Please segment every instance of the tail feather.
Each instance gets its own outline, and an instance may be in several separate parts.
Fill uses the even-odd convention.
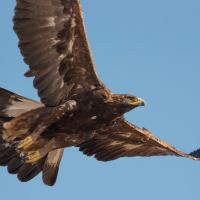
[[[54,185],[56,181],[59,168],[60,163],[64,150],[65,149],[58,149],[49,153],[45,161],[43,168],[43,182],[47,185],[52,186]]]
[[[7,169],[10,174],[17,174],[21,167],[24,163],[22,159],[16,156],[17,157],[12,158],[7,164]]]
[[[9,161],[13,158],[17,156],[18,156],[16,151],[15,151],[14,147],[10,147],[12,148],[7,148],[4,152],[0,154],[0,165],[5,166],[6,166]]]
[[[35,164],[23,164],[20,168],[18,172],[18,175],[17,176],[20,181],[25,182],[26,182],[32,179],[36,176],[41,172],[44,161],[45,160],[41,160],[39,161]]]
[[[43,167],[44,160],[40,160],[40,161],[34,164],[27,164],[22,161],[19,157],[15,157],[9,161],[7,165],[8,165],[7,169],[10,174],[17,174],[17,176],[20,181],[25,182],[29,181],[39,174],[42,170],[42,165]]]

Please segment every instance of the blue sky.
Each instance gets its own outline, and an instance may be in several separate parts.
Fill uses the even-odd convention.
[[[190,1],[184,0],[143,0],[139,1],[131,0],[98,0],[94,1],[82,0],[88,35],[98,72],[102,80],[115,93],[132,93],[145,99],[148,105],[144,108],[139,108],[127,114],[128,120],[142,127],[146,127],[158,136],[182,150],[189,152],[200,147],[200,103],[200,56],[200,11],[200,1],[194,0]],[[107,163],[98,162],[93,158],[86,157],[76,149],[65,150],[65,155],[62,162],[56,186],[52,188],[47,187],[43,185],[40,176],[25,184],[19,182],[16,177],[8,174],[5,168],[0,168],[1,198],[11,199],[32,200],[44,198],[50,200],[63,198],[73,200],[79,199],[90,200],[113,199],[117,200],[126,199],[150,199],[159,200],[179,199],[186,200],[191,199],[200,200],[199,186],[200,172],[200,163],[184,159],[172,157],[132,158],[125,158]],[[12,18],[15,1],[0,1],[0,24],[1,28],[0,47],[0,86],[31,98],[38,99],[36,92],[32,87],[31,79],[24,78],[23,74],[27,69],[17,47],[17,39],[12,30]]]

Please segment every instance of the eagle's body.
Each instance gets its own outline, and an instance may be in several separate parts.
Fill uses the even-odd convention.
[[[63,117],[60,121],[54,124],[53,126],[58,129],[58,132],[66,131],[69,132],[76,133],[77,129],[83,132],[87,131],[92,132],[90,131],[95,131],[102,128],[104,125],[112,123],[119,118],[126,112],[130,110],[135,107],[132,105],[126,105],[122,106],[119,101],[117,101],[113,98],[111,94],[101,89],[94,89],[94,90],[87,92],[83,94],[79,94],[78,96],[73,98],[77,103],[77,106],[75,110],[71,113],[64,116]]]
[[[18,175],[19,180],[24,181],[29,181],[39,173],[43,172],[43,182],[48,185],[53,185],[56,180],[60,162],[65,148],[73,146],[78,147],[85,155],[92,156],[101,161],[105,161],[114,160],[121,157],[174,155],[189,158],[195,160],[199,160],[200,154],[198,150],[190,154],[185,153],[176,149],[172,146],[152,135],[148,130],[139,128],[131,124],[124,119],[124,113],[144,104],[143,100],[137,97],[130,95],[120,95],[111,93],[99,79],[97,75],[86,36],[83,22],[82,13],[79,0],[17,0],[14,19],[14,29],[19,38],[19,47],[26,63],[29,65],[30,70],[24,74],[28,77],[34,77],[34,86],[38,91],[41,102],[37,102],[18,95],[4,89],[0,88],[0,165],[7,166],[10,173]]]

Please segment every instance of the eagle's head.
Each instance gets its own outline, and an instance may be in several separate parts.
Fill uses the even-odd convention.
[[[141,98],[131,95],[124,94],[126,95],[118,94],[113,94],[113,96],[112,97],[114,106],[119,112],[124,113],[125,113],[137,107],[141,106],[145,106],[145,101]]]

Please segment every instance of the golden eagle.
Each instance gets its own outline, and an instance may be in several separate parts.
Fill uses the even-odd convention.
[[[40,103],[18,95],[4,89],[0,88],[0,165],[7,166],[9,173],[16,174],[21,181],[28,181],[42,171],[44,184],[53,185],[56,180],[60,162],[63,154],[64,148],[73,146],[77,147],[85,154],[89,156],[94,156],[97,160],[104,161],[114,160],[122,157],[145,156],[158,156],[171,155],[189,158],[195,160],[199,160],[200,154],[200,150],[187,154],[176,149],[170,145],[152,135],[148,130],[139,128],[131,124],[124,119],[123,114],[139,106],[144,106],[144,101],[140,98],[130,95],[112,94],[99,79],[96,72],[87,40],[83,22],[83,18],[79,0],[16,0],[15,16],[14,17],[14,29],[19,38],[19,47],[24,58],[25,63],[29,64],[29,71],[25,73],[25,77],[34,77],[33,83],[42,102]]]

